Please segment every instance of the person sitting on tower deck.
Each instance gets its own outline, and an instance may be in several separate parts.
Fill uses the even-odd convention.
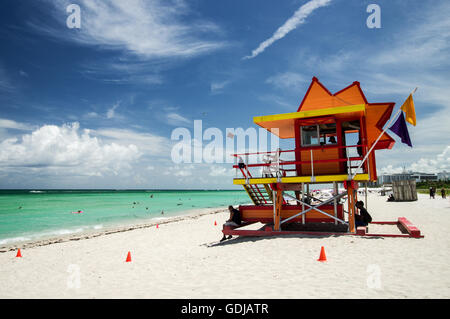
[[[240,155],[238,161],[238,166],[240,169],[244,169],[246,166],[244,162],[244,161]]]
[[[364,207],[364,203],[361,201],[357,201],[355,205],[359,210],[359,214],[355,214],[355,225],[356,227],[361,226],[367,226],[372,220],[372,218],[368,212]]]
[[[230,216],[229,221],[228,219],[224,225],[224,226],[228,226],[237,227],[240,225],[241,225],[241,212],[230,205],[228,208],[229,212],[230,212]],[[232,237],[233,236],[229,235],[228,238],[226,238],[225,233],[223,237],[220,241],[223,241],[227,239],[231,239]]]

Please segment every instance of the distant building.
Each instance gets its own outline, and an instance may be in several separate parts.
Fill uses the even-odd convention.
[[[418,182],[433,181],[443,180],[438,177],[440,177],[444,176],[439,174],[445,174],[446,177],[448,174],[444,172],[445,173],[438,173],[438,174],[432,173],[409,172],[403,172],[405,173],[391,174],[385,174],[378,176],[378,185],[388,184],[392,184],[393,181],[416,180],[414,181]]]
[[[445,181],[450,180],[450,173],[445,171],[442,172],[437,174],[438,176],[438,180],[441,181]]]
[[[437,174],[425,173],[412,173],[412,178],[416,180],[416,182],[434,181],[438,181],[438,176]]]

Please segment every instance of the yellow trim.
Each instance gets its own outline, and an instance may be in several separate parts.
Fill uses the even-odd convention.
[[[316,110],[304,111],[290,113],[276,114],[277,115],[259,116],[253,118],[255,124],[263,122],[270,122],[274,121],[294,119],[303,118],[308,118],[322,116],[339,114],[356,112],[361,111],[365,111],[365,104],[360,104],[356,105],[352,105],[336,107]]]
[[[315,176],[315,181],[312,181],[311,176],[301,176],[281,177],[281,183],[318,183],[341,182],[348,180],[348,175],[341,174],[343,175],[327,175]],[[250,184],[264,184],[277,183],[277,178],[252,178],[248,180]],[[353,179],[356,181],[369,181],[369,174],[357,174]],[[246,179],[242,178],[233,180],[233,184],[238,185],[242,185],[246,184]]]

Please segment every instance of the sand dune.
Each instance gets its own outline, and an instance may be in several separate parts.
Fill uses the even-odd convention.
[[[404,215],[419,228],[426,237],[422,239],[402,238],[379,238],[350,236],[328,237],[298,236],[263,238],[238,238],[219,244],[221,225],[228,217],[227,213],[213,213],[160,225],[158,229],[152,226],[79,240],[70,240],[42,246],[37,245],[22,249],[23,258],[15,258],[16,251],[0,252],[0,298],[7,298],[450,298],[449,246],[450,212],[449,199],[429,200],[426,195],[419,195],[418,202],[386,203],[386,198],[370,194],[368,208],[375,221],[394,220]],[[317,261],[321,246],[325,247],[328,262],[322,263]],[[127,252],[131,252],[132,262],[125,263]],[[372,225],[370,231],[377,227],[391,227]],[[382,230],[396,232],[395,228]]]

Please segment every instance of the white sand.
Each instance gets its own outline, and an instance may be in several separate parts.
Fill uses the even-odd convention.
[[[401,238],[378,238],[350,236],[324,237],[299,236],[264,238],[244,238],[234,239],[219,245],[214,245],[221,237],[221,225],[228,217],[227,213],[211,214],[154,227],[139,229],[91,238],[22,249],[23,258],[15,258],[16,252],[12,251],[0,253],[0,298],[450,298],[450,292],[450,201],[439,198],[430,201],[426,195],[419,195],[418,202],[387,203],[385,198],[370,194],[368,208],[375,221],[394,220],[404,215],[423,232],[425,239]],[[322,263],[317,261],[321,246],[325,247],[328,262]],[[379,227],[384,230],[398,232],[393,227],[372,225],[369,232]],[[131,251],[132,263],[125,263],[127,252]],[[79,288],[76,287],[79,268]]]

